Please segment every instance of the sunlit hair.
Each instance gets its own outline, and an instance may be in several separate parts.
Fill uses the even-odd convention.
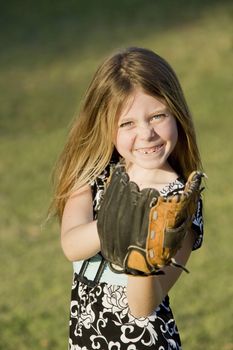
[[[178,134],[178,140],[175,148],[169,158],[169,163],[177,173],[186,179],[191,171],[201,167],[201,162],[196,140],[195,132],[190,112],[180,85],[176,75],[171,67],[162,57],[147,49],[132,47],[117,53],[106,59],[96,72],[84,97],[79,114],[72,127],[66,144],[56,167],[55,176],[55,194],[51,209],[61,218],[66,201],[72,192],[93,181],[93,179],[101,173],[110,161],[114,148],[113,138],[116,131],[116,123],[124,104],[133,93],[135,88],[140,88],[146,93],[157,98],[166,103],[177,122]]]

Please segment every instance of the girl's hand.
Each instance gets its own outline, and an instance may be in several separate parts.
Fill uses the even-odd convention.
[[[146,317],[152,314],[154,311],[160,304],[172,288],[176,283],[182,273],[182,269],[175,268],[171,266],[167,266],[162,269],[166,274],[162,275],[143,277],[135,276],[128,276],[127,293],[127,297],[130,311],[134,317],[140,318],[141,317]],[[184,240],[181,249],[177,253],[175,257],[181,264],[185,266],[190,256],[195,238],[194,232],[190,231],[187,234]]]

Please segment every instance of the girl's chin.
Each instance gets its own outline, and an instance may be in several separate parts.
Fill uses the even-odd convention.
[[[153,170],[170,170],[171,168],[168,162],[155,162],[149,161],[151,162],[145,161],[141,161],[139,162],[130,163],[126,164],[132,169],[134,168],[136,171],[136,169]]]

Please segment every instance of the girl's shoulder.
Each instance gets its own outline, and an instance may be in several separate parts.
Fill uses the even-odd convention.
[[[105,168],[90,184],[92,191],[94,194],[99,190],[103,190],[105,187],[105,185],[110,176],[114,169],[115,169],[116,165],[120,163],[120,157],[117,151],[114,149],[112,156],[110,161]]]
[[[110,162],[100,175],[95,178],[90,184],[91,192],[92,190],[93,205],[94,217],[95,217],[98,210],[99,210],[101,201],[103,197],[105,191],[107,180],[108,182],[109,177],[114,169],[116,165],[117,164],[111,163]]]

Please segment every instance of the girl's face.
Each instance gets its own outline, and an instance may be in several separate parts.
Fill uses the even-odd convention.
[[[176,121],[169,111],[167,106],[156,98],[145,93],[141,90],[137,89],[127,103],[123,108],[118,120],[117,132],[115,142],[115,146],[119,153],[125,160],[127,165],[135,165],[140,168],[147,169],[159,169],[164,170],[169,169],[168,158],[177,143],[178,134]]]

